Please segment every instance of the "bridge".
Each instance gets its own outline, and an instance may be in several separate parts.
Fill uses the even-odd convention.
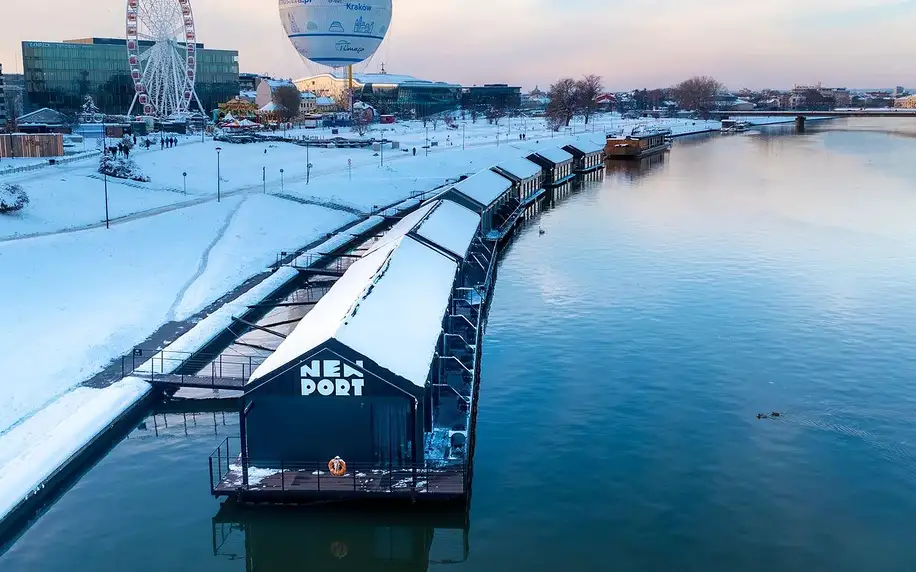
[[[758,116],[777,117],[782,116],[795,117],[796,129],[803,130],[806,118],[837,118],[860,117],[883,117],[906,118],[916,118],[916,109],[839,109],[841,110],[821,111],[794,110],[756,111],[711,111],[710,115],[723,119],[734,117],[751,117]]]

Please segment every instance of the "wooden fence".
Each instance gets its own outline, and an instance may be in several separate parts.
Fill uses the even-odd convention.
[[[64,155],[62,134],[0,134],[0,158],[24,158],[57,157]]]

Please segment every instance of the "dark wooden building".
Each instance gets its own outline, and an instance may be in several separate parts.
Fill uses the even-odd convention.
[[[571,153],[558,147],[545,147],[529,155],[527,158],[541,167],[544,174],[543,179],[544,187],[549,188],[560,186],[572,180],[575,176],[573,169],[574,157]]]
[[[268,359],[254,371],[244,392],[241,434],[246,469],[327,463],[338,456],[352,466],[409,467],[424,464],[426,436],[433,428],[432,385],[438,352],[456,285],[462,274],[462,262],[479,230],[480,215],[450,200],[435,200],[402,219],[347,270]]]
[[[606,139],[596,140],[589,137],[582,136],[576,138],[562,148],[572,154],[574,158],[573,169],[574,173],[579,174],[589,173],[604,168]]]

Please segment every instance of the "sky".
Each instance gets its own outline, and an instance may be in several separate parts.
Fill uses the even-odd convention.
[[[382,62],[388,72],[462,84],[509,83],[528,89],[547,86],[561,76],[602,75],[606,88],[613,91],[671,86],[693,75],[711,75],[731,88],[783,88],[819,82],[829,86],[860,87],[916,86],[916,0],[394,0],[394,20],[388,37],[372,61],[355,71],[378,72]],[[278,15],[277,0],[192,0],[199,40],[211,48],[238,49],[241,71],[298,79],[324,70],[301,59],[285,37]],[[6,5],[0,14],[0,63],[8,74],[21,68],[21,40],[52,41],[93,36],[124,37],[125,0],[43,0],[39,2],[0,0]]]

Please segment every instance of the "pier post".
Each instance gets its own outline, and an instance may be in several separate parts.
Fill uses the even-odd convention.
[[[795,125],[797,133],[804,133],[805,129],[806,118],[803,116],[797,116],[795,119]]]

